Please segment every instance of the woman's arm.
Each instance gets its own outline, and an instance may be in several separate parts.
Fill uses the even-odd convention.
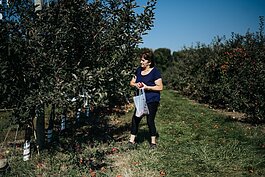
[[[133,76],[133,77],[130,82],[130,86],[135,87],[136,85],[136,76]]]
[[[155,81],[155,86],[148,86],[143,83],[144,89],[147,90],[158,91],[162,91],[163,89],[163,83],[161,78],[160,78],[156,80]]]
[[[130,86],[135,87],[138,89],[139,89],[144,86],[143,85],[143,84],[139,82],[137,84],[136,81],[136,76],[135,76],[131,79],[130,84]]]

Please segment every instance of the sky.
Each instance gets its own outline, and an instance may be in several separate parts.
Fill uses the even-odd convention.
[[[158,48],[167,48],[171,50],[171,52],[181,50],[184,46],[187,47],[196,46],[199,41],[199,43],[208,45],[213,41],[215,37],[220,36],[220,37],[224,36],[228,39],[231,38],[232,32],[239,34],[244,35],[248,32],[259,32],[259,16],[265,16],[265,0],[157,0],[155,15],[154,27],[147,33],[149,34],[143,36],[143,43],[138,47],[144,47],[151,48],[154,50]]]

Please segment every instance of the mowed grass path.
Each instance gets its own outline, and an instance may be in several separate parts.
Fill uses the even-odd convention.
[[[156,176],[168,176],[172,177],[183,176],[207,176],[211,177],[216,176],[265,176],[265,147],[264,126],[255,126],[248,124],[235,121],[202,105],[194,103],[178,95],[176,92],[166,90],[162,92],[162,99],[156,119],[157,128],[160,135],[158,142],[158,148],[155,150],[149,150],[148,131],[145,118],[142,121],[138,138],[139,143],[137,149],[123,152],[116,156],[112,157],[115,165],[115,173],[124,176]],[[130,121],[132,111],[125,116],[127,121]]]
[[[77,151],[65,150],[61,150],[56,145],[52,150],[42,152],[39,157],[34,151],[32,158],[26,162],[22,162],[22,148],[17,148],[10,161],[12,171],[6,176],[40,176],[87,177],[91,176],[96,177],[159,177],[163,176],[172,177],[218,177],[265,176],[265,148],[264,125],[252,125],[236,121],[203,105],[197,104],[179,95],[175,91],[163,90],[161,97],[161,104],[156,119],[156,123],[159,134],[158,144],[158,148],[153,150],[149,150],[149,134],[145,119],[142,120],[138,137],[138,145],[136,149],[128,149],[127,144],[129,136],[129,129],[133,110],[122,116],[112,116],[107,118],[108,122],[102,126],[98,124],[91,127],[91,125],[82,127],[80,132],[84,132],[82,136],[75,135],[73,140],[64,142],[62,136],[59,143],[70,146],[75,140],[81,143],[81,149]],[[3,123],[6,119],[1,114],[1,122]],[[102,141],[105,137],[109,141]]]

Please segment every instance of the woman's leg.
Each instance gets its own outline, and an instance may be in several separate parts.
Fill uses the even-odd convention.
[[[149,128],[149,132],[151,136],[151,144],[156,144],[156,135],[157,133],[155,123],[155,118],[159,103],[160,102],[151,102],[153,103],[148,103],[149,115],[147,115],[147,123]]]
[[[135,114],[136,111],[135,110],[132,118],[131,129],[131,136],[129,141],[133,143],[135,142],[135,138],[138,132],[140,122],[142,118],[140,117],[136,117]]]

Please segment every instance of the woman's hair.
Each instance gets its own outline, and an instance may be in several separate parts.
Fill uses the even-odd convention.
[[[154,67],[155,64],[154,59],[154,54],[152,50],[150,49],[144,49],[141,53],[140,57],[142,58],[143,56],[144,59],[149,61],[150,62],[151,62],[150,66],[151,68]]]

